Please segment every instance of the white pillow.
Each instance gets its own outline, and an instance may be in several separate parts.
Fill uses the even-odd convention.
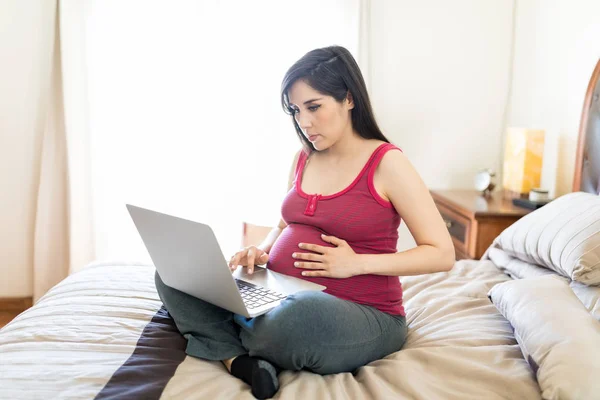
[[[550,269],[575,281],[590,285],[600,285],[600,196],[582,192],[575,192],[560,197],[541,208],[530,213],[511,225],[495,239],[491,247],[500,249],[512,256],[526,262],[539,265]]]
[[[589,286],[578,282],[572,281],[568,278],[557,274],[553,271],[515,258],[496,248],[490,248],[487,253],[487,259],[491,260],[493,264],[504,272],[513,279],[521,279],[534,278],[542,276],[552,275],[567,282],[571,288],[573,292],[595,319],[600,321],[600,286]]]
[[[494,286],[489,293],[489,297],[497,308],[511,324],[514,329],[514,334],[526,359],[536,374],[544,399],[597,399],[600,394],[600,323],[593,318],[574,294],[565,279],[555,275],[508,281]]]

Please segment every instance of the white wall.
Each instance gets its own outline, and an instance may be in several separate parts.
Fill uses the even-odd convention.
[[[0,0],[0,194],[0,297],[15,297],[32,295],[32,245],[40,153],[42,125],[43,93],[49,82],[52,32],[54,13],[54,2]]]
[[[425,0],[420,2],[372,0],[369,75],[373,105],[382,128],[391,140],[401,146],[431,188],[469,188],[476,170],[487,167],[500,168],[503,142],[503,117],[509,85],[513,1],[507,0]],[[31,249],[40,148],[42,97],[49,75],[53,2],[0,0],[0,207],[0,297],[31,295]],[[570,190],[575,143],[584,92],[593,67],[600,54],[599,2],[592,0],[565,1],[517,0],[516,41],[508,125],[544,127],[549,135],[543,182],[555,185],[560,193]],[[414,243],[407,232],[403,231],[399,248],[409,247]]]
[[[571,192],[574,170],[575,154],[579,125],[585,92],[594,67],[600,55],[600,1],[596,0],[517,0],[516,40],[513,79],[508,124],[514,126],[534,127],[546,130],[546,142],[541,184],[557,195]]]
[[[407,1],[379,1],[372,1],[369,44],[370,88],[376,113],[383,129],[392,141],[401,146],[416,166],[428,185],[433,188],[470,187],[474,173],[481,168],[498,166],[501,123],[507,88],[512,1],[497,0],[491,3],[474,0],[453,1],[429,0],[417,4]],[[31,294],[31,240],[33,232],[34,203],[41,129],[35,122],[40,120],[40,97],[47,82],[50,52],[49,30],[54,13],[49,3],[0,1],[0,20],[3,33],[0,39],[0,54],[11,62],[3,64],[0,80],[0,105],[3,118],[0,122],[1,180],[3,186],[9,188],[11,197],[2,196],[0,220],[7,229],[0,229],[2,262],[0,271],[8,278],[0,282],[0,296],[25,296]],[[412,246],[412,238],[404,230],[399,248]]]
[[[370,90],[377,119],[388,138],[402,148],[430,188],[471,188],[474,176],[478,170],[488,168],[499,169],[501,160],[501,135],[508,92],[513,2],[506,0],[483,1],[477,0],[430,0],[416,1],[372,0],[370,48]],[[399,249],[410,247],[414,242],[405,229],[401,231]]]

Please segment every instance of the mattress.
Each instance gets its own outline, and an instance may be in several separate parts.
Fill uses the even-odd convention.
[[[118,263],[94,263],[67,278],[52,289],[31,308],[20,315],[0,331],[0,399],[84,399],[89,398],[234,399],[253,398],[247,385],[229,374],[220,362],[211,362],[187,356],[184,351],[186,343],[158,298],[154,285],[154,268],[149,265]],[[541,399],[539,386],[514,337],[512,327],[489,300],[488,293],[492,286],[511,279],[489,261],[459,261],[450,272],[402,278],[409,330],[406,343],[402,350],[367,365],[355,372],[321,376],[305,371],[284,371],[279,375],[281,387],[275,398],[292,399]]]

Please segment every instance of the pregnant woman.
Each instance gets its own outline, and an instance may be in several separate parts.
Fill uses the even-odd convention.
[[[290,116],[303,148],[296,155],[291,168],[287,195],[281,207],[281,221],[260,245],[243,248],[228,261],[232,271],[241,266],[251,274],[255,266],[264,264],[271,270],[327,286],[324,292],[302,292],[289,296],[277,307],[267,313],[254,318],[243,317],[166,286],[156,274],[156,284],[161,299],[181,332],[188,340],[187,354],[204,359],[222,361],[230,372],[250,385],[256,398],[271,398],[279,389],[278,374],[280,370],[307,370],[320,374],[349,372],[401,349],[405,341],[407,329],[399,276],[423,274],[450,270],[455,260],[454,249],[448,232],[425,185],[402,151],[387,140],[376,123],[360,69],[349,51],[342,47],[334,46],[315,50],[306,54],[287,71],[282,84],[281,97],[283,108]],[[398,229],[402,217],[418,245],[412,249],[397,253]]]

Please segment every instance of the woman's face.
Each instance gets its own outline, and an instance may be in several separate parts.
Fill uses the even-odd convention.
[[[294,116],[304,135],[313,145],[315,149],[320,151],[328,148],[340,139],[344,134],[352,131],[350,111],[353,107],[353,103],[346,98],[341,104],[331,96],[325,95],[317,91],[300,79],[292,85],[288,93],[290,106],[294,112]]]

